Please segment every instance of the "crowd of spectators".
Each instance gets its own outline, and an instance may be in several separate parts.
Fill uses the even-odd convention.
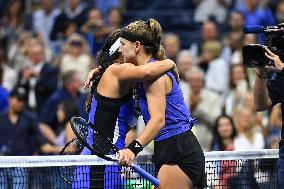
[[[1,15],[0,22],[0,117],[0,155],[24,155],[57,154],[68,139],[73,137],[67,120],[74,115],[79,115],[87,119],[84,103],[88,91],[81,90],[90,69],[96,67],[95,56],[109,33],[122,26],[123,20],[130,9],[130,1],[108,0],[69,0],[58,2],[51,0],[10,0],[0,2]],[[251,43],[263,43],[262,38],[253,34],[244,35],[241,28],[245,25],[275,25],[284,21],[284,1],[264,0],[181,0],[172,2],[174,7],[180,4],[190,8],[195,30],[188,30],[187,36],[197,33],[197,40],[187,41],[173,28],[164,31],[163,43],[167,58],[174,60],[177,65],[181,79],[180,86],[191,113],[198,121],[193,130],[201,144],[204,151],[221,150],[254,150],[266,148],[277,148],[281,126],[281,118],[280,107],[276,106],[268,112],[257,113],[254,108],[252,90],[255,78],[253,69],[244,68],[242,57],[242,46]],[[149,3],[149,8],[158,11],[160,1],[144,1]],[[17,145],[21,145],[21,151],[17,150]],[[167,1],[169,8],[172,1]],[[143,125],[139,120],[138,127]],[[32,140],[34,145],[29,145]]]

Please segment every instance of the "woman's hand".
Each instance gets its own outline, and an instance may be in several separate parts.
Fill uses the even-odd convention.
[[[275,54],[270,50],[266,47],[265,46],[266,53],[265,51],[265,56],[267,57],[274,62],[275,65],[274,66],[270,66],[268,65],[264,68],[266,68],[270,70],[279,72],[283,69],[284,65],[283,63],[279,57],[279,56]]]
[[[120,150],[119,153],[119,163],[124,166],[130,166],[134,160],[135,156],[135,155],[131,150],[126,148],[127,149]]]
[[[89,72],[87,79],[84,84],[84,90],[90,87],[91,80],[92,81],[93,81],[95,77],[101,73],[102,71],[102,67],[98,67],[93,69]]]

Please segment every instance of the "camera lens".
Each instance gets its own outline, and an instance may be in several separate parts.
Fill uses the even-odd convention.
[[[243,47],[243,61],[245,66],[248,67],[263,67],[269,63],[269,61],[267,57],[265,55],[265,50],[264,46],[256,44],[250,44],[252,45],[247,45]]]
[[[257,66],[263,62],[264,60],[264,48],[260,46],[256,46],[255,48],[251,49],[252,50],[251,52],[252,58],[251,56],[251,61],[253,65]]]

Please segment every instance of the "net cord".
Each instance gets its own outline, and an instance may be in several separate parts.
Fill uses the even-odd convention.
[[[118,163],[102,159],[97,156],[93,155],[54,155],[52,156],[0,156],[0,168],[13,167],[42,167],[59,166],[94,165],[113,165]],[[206,161],[230,160],[247,159],[257,159],[278,158],[279,150],[273,149],[266,150],[248,151],[225,151],[205,152],[205,157]],[[141,155],[137,157],[135,163],[144,162],[152,162],[152,155]],[[110,156],[108,157],[115,158]]]

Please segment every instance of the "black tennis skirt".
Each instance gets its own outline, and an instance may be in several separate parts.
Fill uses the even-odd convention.
[[[163,164],[174,165],[178,165],[183,172],[189,177],[193,184],[194,188],[205,188],[207,184],[206,185],[205,162],[205,157],[201,147],[197,139],[191,130],[185,132],[169,138],[159,141],[155,141],[154,148],[155,155],[156,175]]]

